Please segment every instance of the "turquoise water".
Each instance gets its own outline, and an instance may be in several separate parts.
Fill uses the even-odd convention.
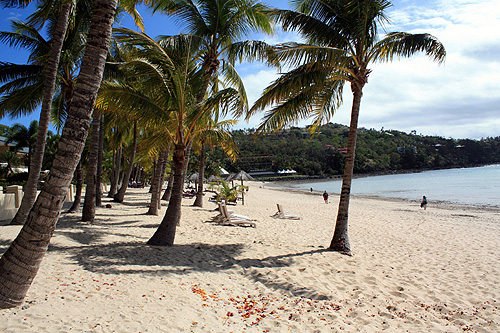
[[[482,167],[427,171],[418,173],[377,176],[354,179],[352,185],[351,193],[355,195],[361,195],[403,199],[419,201],[424,194],[430,202],[439,202],[466,205],[500,208],[500,164]],[[341,185],[341,180],[301,182],[289,182],[277,183],[275,185],[307,190],[311,188],[317,191],[327,191],[331,193],[340,193]]]

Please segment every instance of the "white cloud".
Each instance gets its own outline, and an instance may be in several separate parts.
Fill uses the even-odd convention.
[[[386,27],[387,31],[406,31],[416,33],[427,32],[433,34],[444,44],[447,51],[447,57],[444,65],[438,65],[422,55],[415,56],[409,59],[395,60],[391,63],[372,65],[373,71],[365,88],[361,108],[359,126],[378,129],[382,127],[406,131],[416,130],[422,134],[461,138],[467,137],[476,138],[500,135],[500,65],[500,42],[498,32],[500,28],[500,1],[449,1],[434,2],[398,2],[389,13],[392,24]],[[350,89],[345,89],[344,103],[332,121],[348,125],[351,103]],[[406,3],[412,6],[403,7]]]

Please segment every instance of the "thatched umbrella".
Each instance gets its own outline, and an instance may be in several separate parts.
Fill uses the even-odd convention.
[[[239,173],[230,177],[231,180],[241,180],[241,184],[243,187],[243,181],[245,180],[249,181],[250,180],[254,180],[254,178],[249,175],[249,174],[242,170]],[[242,193],[242,205],[244,205],[244,190]]]
[[[213,175],[209,177],[208,180],[210,182],[220,182],[220,181],[219,177],[218,177],[214,175]]]
[[[195,183],[195,189],[197,189],[197,185],[199,176],[200,175],[196,172],[192,174],[187,178],[189,182],[192,181]],[[191,183],[188,183],[188,187],[190,184]]]

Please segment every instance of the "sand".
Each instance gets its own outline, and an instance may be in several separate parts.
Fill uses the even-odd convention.
[[[193,199],[183,199],[182,219],[173,247],[154,247],[145,245],[163,218],[165,205],[158,216],[145,215],[150,196],[147,189],[129,189],[123,204],[114,203],[104,197],[104,203],[111,203],[112,208],[98,208],[95,224],[79,222],[80,214],[65,214],[61,218],[44,261],[22,307],[0,311],[0,332],[83,332],[333,332],[337,331],[358,332],[500,332],[500,211],[429,205],[425,211],[415,202],[352,197],[350,208],[350,237],[353,257],[326,250],[332,237],[338,201],[338,195],[330,195],[330,204],[325,204],[320,193],[300,193],[273,189],[262,183],[250,182],[250,189],[244,203],[231,207],[235,212],[256,219],[257,228],[222,226],[209,222],[217,214],[214,203],[206,201],[203,208],[191,207]],[[0,224],[0,253],[4,252],[21,227]],[[281,203],[287,212],[303,216],[303,220],[283,220],[270,217],[277,211],[275,203]]]

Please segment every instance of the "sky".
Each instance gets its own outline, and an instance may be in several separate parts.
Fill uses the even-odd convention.
[[[500,136],[500,0],[395,0],[386,13],[391,21],[379,32],[403,31],[413,33],[430,33],[439,39],[446,47],[447,55],[444,65],[434,62],[422,55],[416,55],[409,59],[395,59],[389,63],[371,65],[372,72],[364,89],[359,121],[359,127],[409,132],[415,130],[418,134],[457,138],[471,138],[476,139]],[[250,105],[259,98],[264,88],[279,76],[275,70],[255,62],[236,66],[245,84]],[[182,23],[160,14],[153,14],[141,6],[140,11],[145,21],[146,32],[151,36],[176,34],[183,31]],[[330,121],[349,125],[352,95],[349,86],[345,86],[342,105]],[[23,19],[33,11],[32,7],[25,9],[1,9],[0,31],[10,31],[10,19]],[[0,44],[0,61],[23,63],[27,57],[26,53]],[[280,32],[272,37],[259,34],[250,35],[249,39],[263,40],[271,44],[300,40],[296,34]],[[33,119],[38,119],[38,113],[24,119],[0,118],[0,124],[10,125],[17,121],[26,125]],[[249,122],[240,121],[235,128],[253,128],[259,125],[262,114],[253,117]],[[288,0],[267,0],[266,4],[280,8],[288,8]],[[119,25],[134,28],[131,18],[123,17]],[[298,126],[308,125],[309,121],[303,121]]]

